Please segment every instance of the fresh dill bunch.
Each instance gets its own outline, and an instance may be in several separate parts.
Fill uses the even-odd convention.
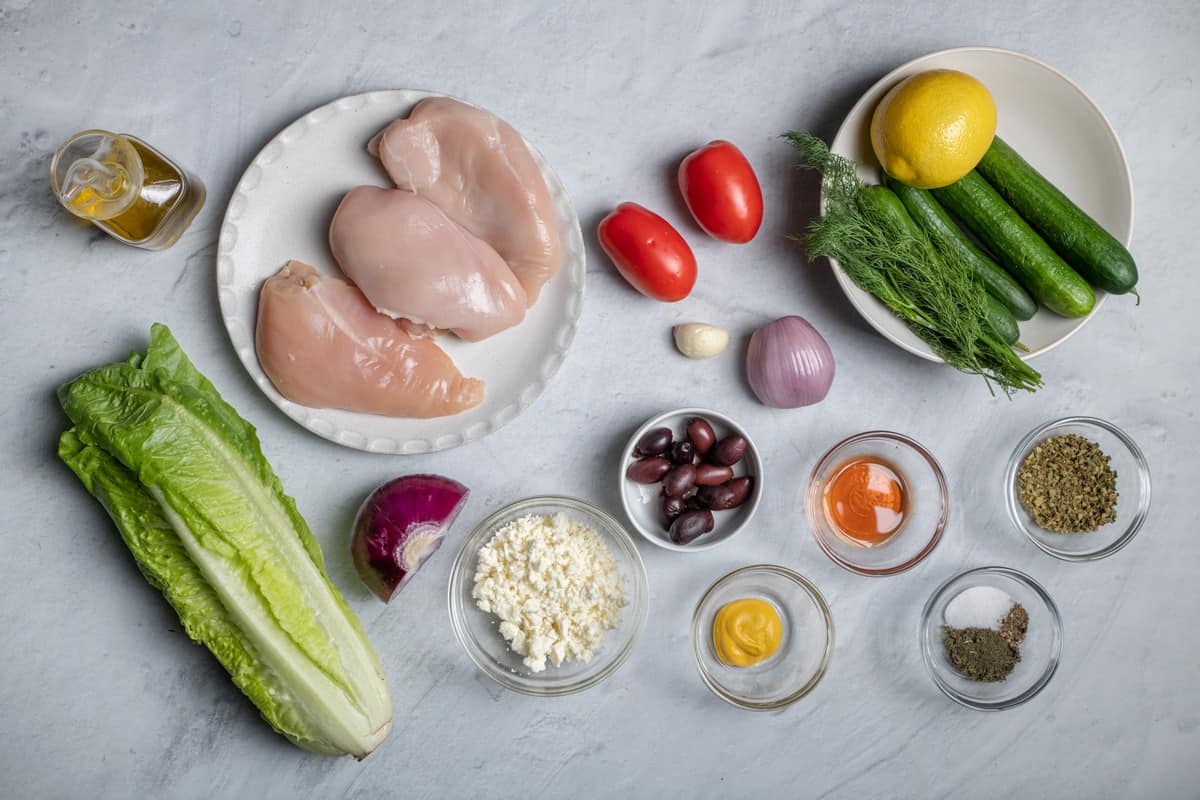
[[[919,230],[890,190],[861,183],[854,162],[832,153],[821,139],[806,132],[788,132],[785,136],[802,158],[802,166],[820,172],[825,203],[824,214],[811,221],[806,232],[796,238],[805,245],[810,260],[820,256],[835,259],[856,285],[878,298],[946,363],[961,371],[982,376],[990,388],[993,382],[1009,395],[1016,390],[1035,391],[1042,381],[1039,373],[1020,359],[988,320],[986,291],[968,266],[956,253],[941,251]]]

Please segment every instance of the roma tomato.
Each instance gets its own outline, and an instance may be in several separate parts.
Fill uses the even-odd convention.
[[[680,301],[689,294],[696,281],[697,267],[694,255],[684,239],[665,219],[638,204],[626,202],[621,204],[601,221],[598,228],[598,237],[601,245],[620,273],[631,285],[646,296],[666,302]]]
[[[728,141],[716,140],[689,154],[679,166],[678,183],[686,204],[699,226],[713,238],[732,243],[745,243],[754,238],[761,224],[763,215],[763,199],[760,185],[751,165],[738,148]]]

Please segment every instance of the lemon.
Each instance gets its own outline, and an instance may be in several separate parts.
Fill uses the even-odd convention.
[[[978,164],[994,138],[997,115],[993,98],[981,82],[967,74],[951,70],[932,70],[909,77],[892,88],[877,105],[871,121],[871,141],[876,155],[886,172],[899,181],[915,188],[930,189],[948,185],[962,178]]]

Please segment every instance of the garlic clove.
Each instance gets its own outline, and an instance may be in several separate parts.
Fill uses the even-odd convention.
[[[674,339],[677,349],[686,357],[696,359],[704,359],[714,357],[725,350],[729,342],[729,335],[726,330],[718,326],[702,323],[689,323],[675,326],[673,330]]]

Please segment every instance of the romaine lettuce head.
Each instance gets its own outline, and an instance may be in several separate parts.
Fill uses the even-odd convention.
[[[328,578],[318,543],[261,452],[255,429],[221,398],[209,381],[196,370],[164,325],[154,325],[148,352],[91,371],[59,388],[60,402],[75,426],[63,434],[58,453],[109,513],[147,580],[162,591],[192,638],[210,649],[273,728],[307,751],[365,757],[387,736],[391,726],[391,699],[379,662],[359,622]]]

